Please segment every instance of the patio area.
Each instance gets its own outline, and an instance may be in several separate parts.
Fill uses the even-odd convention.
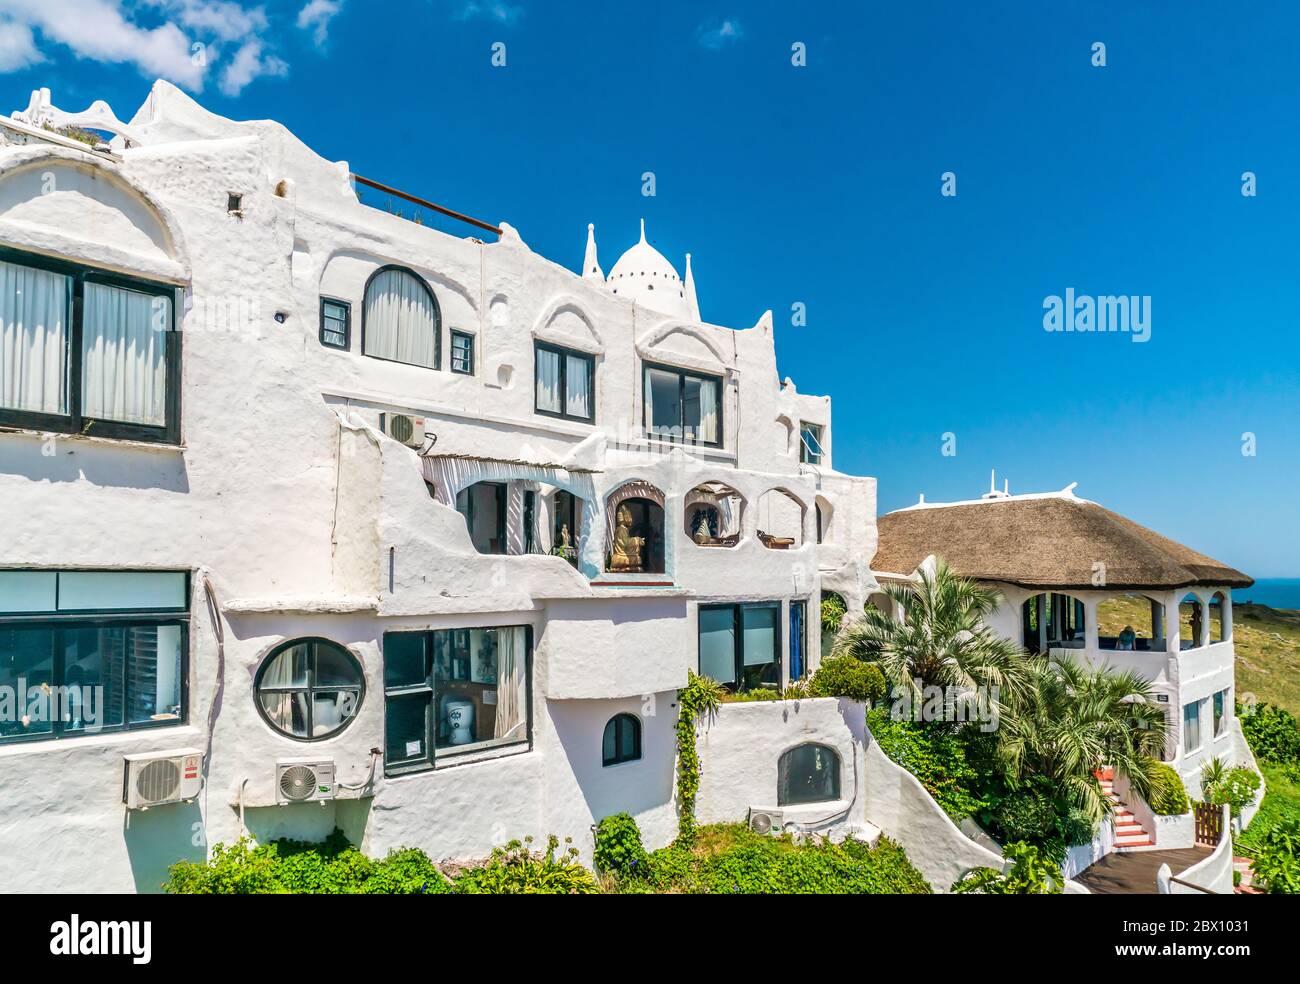
[[[1087,887],[1093,894],[1157,894],[1157,872],[1162,864],[1167,864],[1175,877],[1211,855],[1211,848],[1198,846],[1190,849],[1160,850],[1109,854],[1076,876],[1075,880]]]

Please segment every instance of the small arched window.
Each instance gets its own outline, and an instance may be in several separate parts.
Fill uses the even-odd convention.
[[[380,269],[371,276],[365,288],[362,329],[364,354],[376,358],[435,369],[439,368],[441,319],[436,299],[427,284],[413,272],[403,267],[389,266]]]
[[[307,741],[324,739],[341,732],[358,713],[364,692],[364,674],[359,662],[345,647],[323,639],[301,639],[284,643],[272,651],[263,662],[257,673],[254,684],[258,709],[265,721],[276,731],[290,738]]]
[[[603,738],[603,767],[641,759],[641,722],[633,715],[624,713],[616,715],[606,725]]]
[[[840,776],[841,764],[839,756],[827,746],[809,743],[788,750],[780,757],[778,769],[778,805],[783,806],[836,800],[840,798]]]

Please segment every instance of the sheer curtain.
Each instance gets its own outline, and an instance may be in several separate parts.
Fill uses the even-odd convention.
[[[494,733],[495,738],[526,738],[526,710],[525,628],[496,629],[497,641],[497,682],[498,692]]]
[[[373,278],[367,289],[365,297],[365,354],[408,364],[434,368],[437,364],[437,346],[440,327],[438,314],[431,296],[426,287],[411,274],[403,270],[385,270]]]
[[[0,407],[13,410],[57,414],[67,413],[68,322],[71,294],[71,279],[64,275],[0,261]]]
[[[699,441],[705,443],[715,443],[719,440],[718,429],[718,384],[714,381],[703,381],[700,387],[700,422],[698,436]]]
[[[536,352],[536,403],[537,409],[558,413],[564,410],[560,386],[560,375],[561,357],[558,353],[538,348]]]
[[[82,414],[87,417],[158,426],[165,426],[166,384],[165,352],[167,331],[171,323],[169,298],[94,283],[85,283],[83,329]]]
[[[566,407],[565,412],[569,415],[590,418],[591,414],[589,362],[584,358],[568,354],[566,370]]]

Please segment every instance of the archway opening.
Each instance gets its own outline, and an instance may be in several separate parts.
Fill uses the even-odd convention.
[[[686,535],[698,546],[711,547],[732,547],[738,544],[741,537],[741,525],[744,507],[744,499],[736,490],[722,483],[710,482],[696,487],[687,494],[683,515]]]
[[[1053,649],[1083,648],[1085,640],[1085,612],[1083,602],[1069,595],[1057,593],[1043,593],[1026,600],[1022,606],[1023,646],[1032,654],[1044,654]]]
[[[783,489],[772,489],[763,493],[758,502],[757,535],[761,543],[769,549],[797,549],[803,542],[803,521],[804,507],[801,502]]]
[[[1103,601],[1098,605],[1097,615],[1100,649],[1118,651],[1148,651],[1163,652],[1165,648],[1165,606],[1152,598],[1139,594],[1127,593]]]

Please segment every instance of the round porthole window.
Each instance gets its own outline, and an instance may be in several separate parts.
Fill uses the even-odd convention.
[[[268,655],[257,672],[254,685],[258,710],[270,727],[287,737],[304,741],[321,740],[340,733],[358,713],[364,694],[364,674],[360,663],[346,648],[324,639],[300,639],[281,644]]]

